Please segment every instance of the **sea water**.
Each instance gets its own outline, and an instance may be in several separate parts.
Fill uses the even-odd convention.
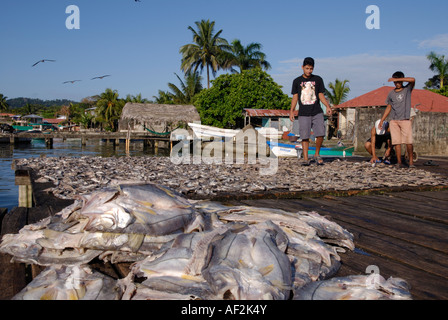
[[[22,159],[34,157],[71,157],[92,156],[111,157],[134,156],[169,156],[169,150],[165,148],[159,148],[156,153],[153,148],[143,148],[143,142],[131,142],[129,152],[126,151],[124,139],[118,146],[114,147],[112,143],[107,143],[103,140],[88,140],[86,145],[82,145],[80,139],[54,139],[52,148],[48,148],[43,140],[33,139],[28,143],[21,143],[14,145],[7,143],[0,143],[0,208],[7,208],[9,212],[13,208],[18,206],[18,186],[15,185],[15,173],[12,167],[14,159]]]

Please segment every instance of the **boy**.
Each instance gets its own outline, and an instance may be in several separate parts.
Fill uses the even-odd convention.
[[[390,114],[391,116],[389,123],[392,141],[392,144],[395,148],[395,152],[397,156],[397,167],[403,167],[401,156],[401,144],[405,144],[407,153],[409,154],[409,167],[413,169],[413,143],[411,115],[411,97],[412,91],[415,85],[415,78],[404,76],[403,72],[397,70],[388,81],[394,81],[395,87],[389,94],[386,101],[387,106],[385,111],[378,126],[380,129],[382,126],[384,121]],[[403,82],[408,82],[407,86],[403,86]]]
[[[302,140],[303,156],[302,165],[309,166],[310,162],[308,158],[309,140],[312,128],[316,139],[316,149],[314,159],[317,165],[323,165],[323,160],[319,155],[321,146],[325,135],[325,128],[323,112],[320,104],[320,100],[326,107],[327,115],[331,115],[332,110],[324,95],[325,90],[324,83],[321,77],[313,74],[314,66],[314,58],[308,57],[304,59],[302,67],[303,75],[295,79],[292,86],[292,95],[293,95],[290,112],[290,120],[294,122],[294,113],[297,103],[299,103],[299,110],[298,114],[299,126],[299,133]]]
[[[392,149],[390,130],[388,122],[384,122],[382,130],[378,129],[378,125],[380,121],[379,119],[372,128],[371,131],[371,137],[366,141],[365,146],[366,150],[370,153],[371,157],[370,163],[377,163],[381,162],[376,154],[376,149],[381,149],[384,144],[385,146],[385,152],[383,158],[383,163],[390,164],[391,153]]]

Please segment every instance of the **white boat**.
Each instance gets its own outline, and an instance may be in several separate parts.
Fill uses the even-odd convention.
[[[193,131],[195,138],[202,139],[209,139],[213,137],[214,138],[216,137],[226,139],[232,138],[241,130],[227,129],[210,126],[194,123],[188,123],[188,125]]]
[[[261,128],[256,128],[257,132],[264,136],[268,139],[280,140],[282,138],[283,132],[284,131],[279,131],[278,129],[270,127],[259,127]]]
[[[269,147],[273,154],[277,157],[300,157],[302,154],[302,146],[299,144],[296,145],[266,141]]]

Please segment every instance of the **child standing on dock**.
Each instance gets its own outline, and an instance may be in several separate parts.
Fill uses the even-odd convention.
[[[311,135],[311,128],[316,138],[316,148],[314,158],[317,165],[323,165],[323,160],[320,156],[320,149],[322,145],[325,134],[325,126],[323,112],[321,105],[321,101],[326,107],[326,114],[331,116],[332,110],[324,95],[325,90],[324,83],[321,77],[313,74],[315,62],[313,58],[308,57],[304,59],[302,67],[303,73],[300,77],[294,79],[291,92],[293,96],[290,111],[290,121],[294,122],[294,113],[297,103],[299,103],[299,110],[298,114],[300,139],[302,140],[303,156],[302,165],[309,166],[310,162],[308,158],[309,143],[309,139]]]
[[[413,162],[413,143],[411,115],[411,97],[412,91],[415,85],[415,78],[404,76],[403,72],[397,70],[388,81],[390,82],[394,81],[395,87],[389,94],[386,101],[387,107],[377,127],[381,128],[385,120],[390,114],[391,118],[389,122],[392,141],[392,144],[395,148],[395,152],[397,156],[397,167],[403,167],[401,156],[401,144],[405,144],[407,153],[409,154],[409,166],[410,168],[414,167]],[[407,86],[403,86],[403,82],[408,82]]]

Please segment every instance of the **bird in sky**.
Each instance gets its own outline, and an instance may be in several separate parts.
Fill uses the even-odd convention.
[[[66,81],[62,83],[64,84],[69,83],[73,83],[79,81],[83,81],[81,80],[69,80],[71,81]]]
[[[57,61],[55,60],[43,59],[36,62],[36,63],[31,66],[33,67],[42,62],[48,61],[53,62]]]
[[[102,79],[111,75],[102,75],[104,76],[100,76],[92,78],[91,80],[98,79]]]

